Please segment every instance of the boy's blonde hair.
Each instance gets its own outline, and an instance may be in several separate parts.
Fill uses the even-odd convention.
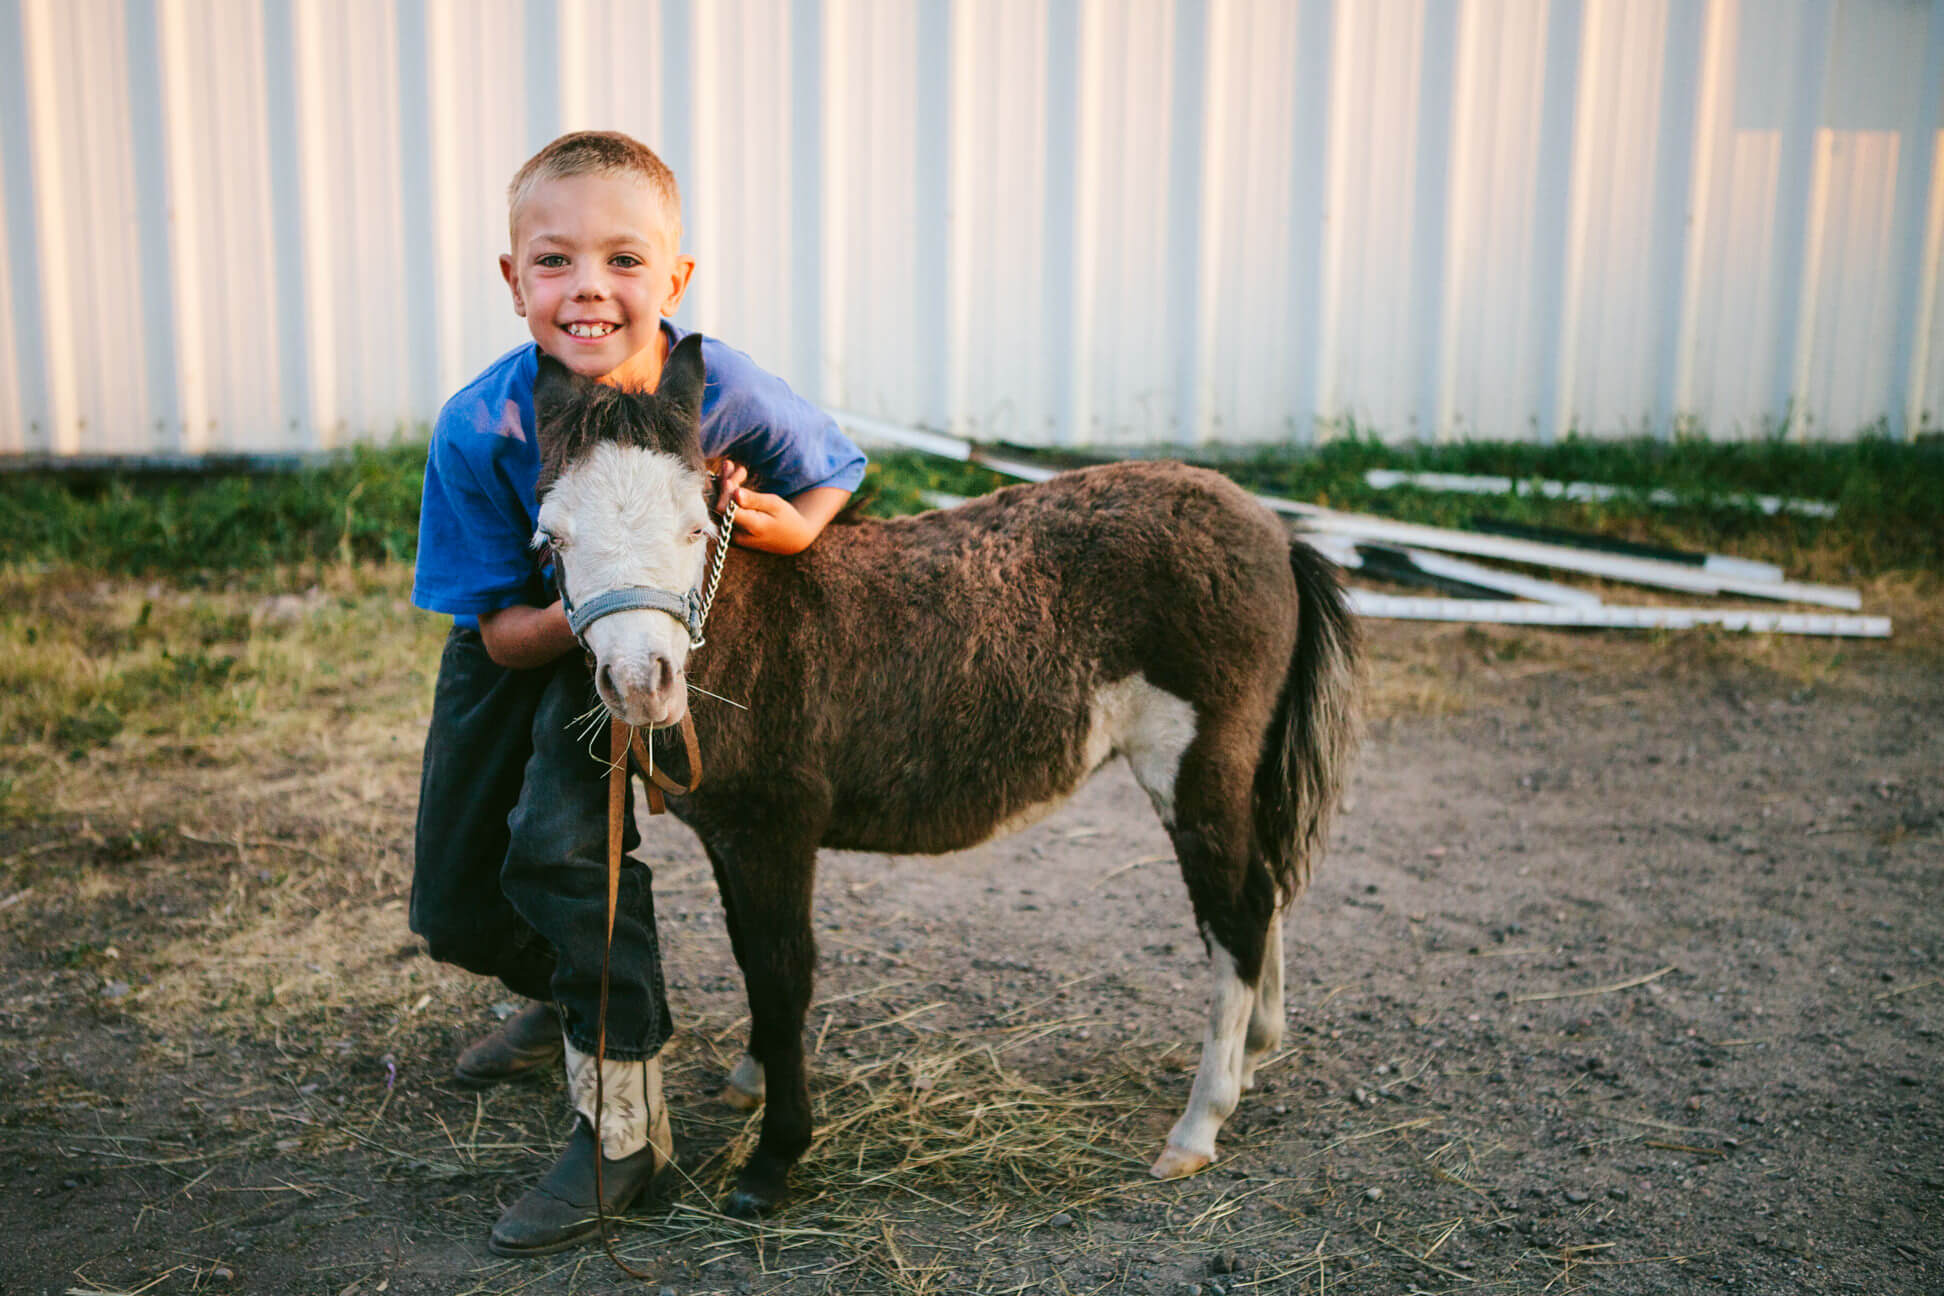
[[[515,239],[518,208],[535,186],[546,181],[588,174],[634,176],[649,185],[663,204],[678,246],[682,233],[680,192],[675,176],[653,150],[627,134],[610,131],[579,131],[557,137],[527,161],[514,176],[508,188],[509,237]]]

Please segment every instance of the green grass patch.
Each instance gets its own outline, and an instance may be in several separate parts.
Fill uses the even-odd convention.
[[[285,472],[170,477],[36,472],[0,475],[0,510],[11,520],[0,542],[0,562],[82,568],[108,574],[186,576],[200,572],[263,573],[330,562],[409,562],[416,551],[418,505],[427,450],[422,442],[383,448],[359,448],[326,464]]]
[[[1944,573],[1944,439],[1902,443],[1873,438],[1840,445],[1567,440],[1554,445],[1479,442],[1399,447],[1347,436],[1315,449],[1281,446],[1195,452],[1254,490],[1412,521],[1460,527],[1476,516],[1592,530],[1631,539],[1764,557],[1802,571],[1853,578],[1898,571]],[[303,588],[331,564],[409,564],[414,555],[425,447],[418,443],[355,451],[326,465],[279,474],[168,478],[35,473],[0,476],[0,507],[12,522],[0,540],[0,564],[277,588]],[[975,495],[1007,483],[987,470],[908,451],[877,454],[867,478],[872,512],[894,514],[923,508],[922,492]],[[1614,484],[1634,492],[1603,502],[1371,489],[1362,478],[1371,467]],[[1835,518],[1770,517],[1728,502],[1744,493],[1807,497],[1837,503]],[[1645,499],[1656,487],[1674,491],[1684,503],[1664,508]]]

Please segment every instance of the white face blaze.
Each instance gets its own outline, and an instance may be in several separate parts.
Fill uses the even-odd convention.
[[[674,456],[638,447],[602,443],[558,475],[541,507],[538,521],[542,537],[551,537],[560,553],[568,595],[577,607],[610,590],[644,585],[681,596],[699,583],[714,528],[704,501],[704,476]],[[660,610],[639,609],[609,614],[587,628],[584,638],[596,657],[595,680],[601,700],[613,714],[636,727],[662,727],[680,722],[686,711],[685,661],[691,642],[681,619]]]

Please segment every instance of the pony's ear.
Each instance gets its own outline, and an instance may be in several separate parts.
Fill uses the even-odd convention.
[[[539,359],[539,367],[534,386],[534,401],[537,424],[545,422],[550,411],[557,409],[577,395],[588,381],[574,373],[558,361],[543,352]]]
[[[670,408],[677,414],[684,428],[698,427],[706,377],[702,354],[702,336],[691,332],[680,340],[672,350],[665,363],[656,391],[657,402]]]

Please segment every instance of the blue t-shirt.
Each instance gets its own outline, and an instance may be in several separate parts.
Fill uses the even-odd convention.
[[[547,606],[552,600],[529,545],[537,525],[536,490],[540,464],[533,404],[540,349],[531,341],[501,357],[445,404],[434,428],[424,480],[413,602],[423,609],[454,614],[456,624],[476,628],[478,616],[516,605]],[[725,456],[749,469],[753,488],[787,497],[824,485],[853,491],[863,480],[866,458],[824,413],[737,350],[706,336],[702,346],[706,378],[699,431],[704,456]],[[671,348],[686,332],[664,321]]]

